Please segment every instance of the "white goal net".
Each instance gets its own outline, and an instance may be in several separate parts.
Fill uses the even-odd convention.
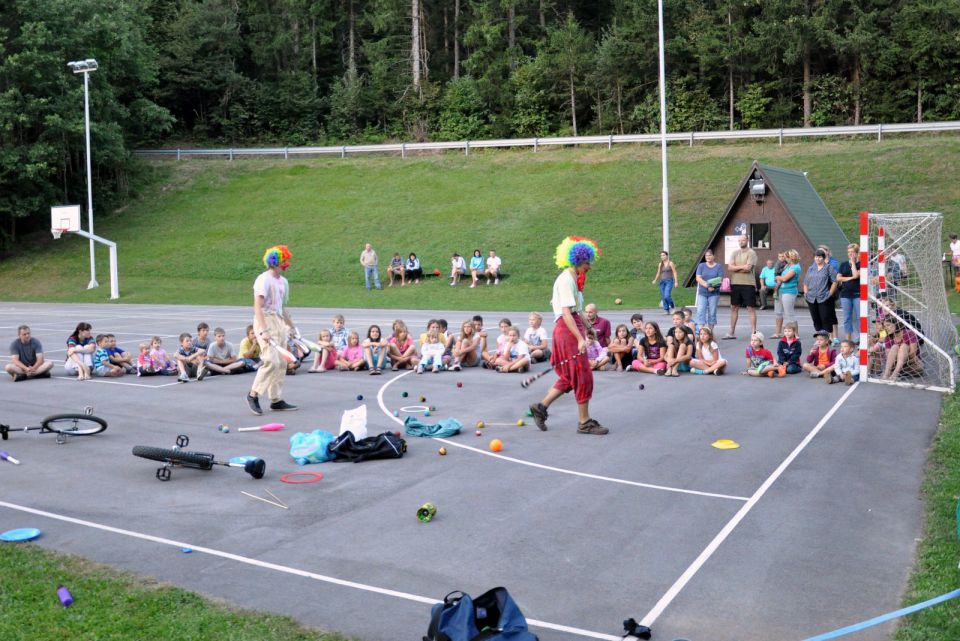
[[[867,353],[869,381],[950,392],[954,389],[958,363],[958,335],[949,312],[942,260],[942,215],[938,213],[915,213],[879,214],[869,213],[867,217],[868,292]]]

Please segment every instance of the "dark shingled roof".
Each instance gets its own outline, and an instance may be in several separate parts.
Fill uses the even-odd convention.
[[[821,198],[803,172],[766,165],[754,161],[749,171],[743,179],[721,218],[702,249],[684,283],[687,288],[694,284],[696,268],[702,260],[705,251],[714,244],[727,219],[732,213],[739,196],[748,186],[749,181],[757,170],[764,179],[768,190],[780,200],[798,228],[812,248],[822,244],[829,246],[834,256],[839,257],[844,255],[848,240]]]

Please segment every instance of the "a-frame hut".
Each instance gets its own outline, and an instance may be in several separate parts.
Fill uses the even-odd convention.
[[[842,262],[845,258],[848,240],[827,207],[803,172],[765,165],[755,161],[740,184],[726,210],[703,247],[684,282],[685,288],[695,285],[695,273],[707,248],[712,249],[718,262],[725,264],[728,252],[738,248],[739,235],[746,234],[758,258],[757,274],[768,258],[776,261],[778,252],[795,248],[801,255],[801,264],[804,268],[812,262],[815,249],[822,244],[829,247],[833,256]]]

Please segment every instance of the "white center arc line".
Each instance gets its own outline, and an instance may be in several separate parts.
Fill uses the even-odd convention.
[[[224,551],[115,527],[72,517],[44,511],[0,500],[0,506],[26,513],[155,543],[180,548],[190,548],[195,552],[203,553],[253,566],[342,586],[429,605],[440,603],[438,599],[337,578],[239,555]],[[606,641],[621,641],[621,637],[593,631],[527,618],[528,625]]]
[[[640,624],[650,627],[712,555],[793,461],[806,447],[860,384],[859,381],[849,388],[799,444],[770,475],[749,499],[722,529],[644,617]]]
[[[706,492],[626,480],[556,467],[537,463],[499,454],[443,438],[435,438],[434,440],[456,447],[494,458],[540,469],[597,480],[645,488],[706,497],[746,502],[749,498],[740,496]],[[405,424],[403,420],[392,415],[383,401],[383,395],[387,387],[396,381],[413,372],[411,370],[393,378],[385,383],[378,392],[377,399],[381,409],[389,418],[401,425]]]

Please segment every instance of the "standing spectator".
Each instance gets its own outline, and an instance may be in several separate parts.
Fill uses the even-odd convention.
[[[414,283],[417,284],[423,276],[423,273],[420,261],[415,253],[411,253],[406,262],[405,268],[406,276],[413,279]]]
[[[837,288],[837,273],[827,262],[826,252],[822,249],[817,249],[815,253],[814,264],[809,267],[803,282],[804,296],[809,308],[815,331],[825,330],[829,333],[835,318],[835,310],[833,306],[833,297]]]
[[[601,347],[607,347],[610,339],[612,329],[609,320],[599,316],[596,304],[592,303],[586,306],[585,310],[585,314],[588,324],[588,328],[591,327],[597,332],[597,341]]]
[[[722,280],[724,276],[724,270],[723,266],[715,262],[714,252],[708,248],[704,254],[704,262],[697,267],[696,278],[698,284],[697,295],[697,324],[701,327],[708,327],[712,332],[717,322],[717,308]]]
[[[381,290],[381,285],[379,280],[378,267],[378,259],[377,254],[370,243],[366,243],[364,251],[360,254],[360,262],[364,269],[365,286],[367,290],[371,290],[371,285],[370,280],[372,275],[376,289]]]
[[[462,256],[457,253],[453,253],[451,260],[451,272],[450,276],[451,280],[450,286],[456,286],[459,282],[460,278],[466,273],[466,263]]]
[[[49,378],[51,369],[54,365],[53,361],[45,361],[42,346],[39,340],[32,337],[30,328],[26,325],[19,325],[18,330],[18,337],[10,345],[11,362],[5,366],[5,371],[10,374],[14,382],[20,381],[31,378]]]
[[[497,256],[496,252],[494,250],[490,250],[486,263],[486,269],[484,272],[487,280],[486,284],[490,286],[490,279],[494,278],[494,284],[499,284],[499,278],[501,266],[501,258]]]
[[[759,276],[760,284],[760,309],[763,310],[767,307],[768,296],[776,296],[777,284],[776,277],[777,273],[775,264],[773,260],[768,259],[765,266],[761,271]],[[774,336],[776,339],[778,336]]]
[[[832,322],[829,328],[832,336],[832,344],[837,347],[839,344],[838,320],[836,314],[836,305],[837,293],[835,292],[831,298],[831,304]],[[829,246],[822,244],[817,247],[826,253],[827,259],[827,263],[832,267],[835,272],[839,272],[840,263],[837,259],[833,257]],[[890,250],[892,255],[894,250]]]
[[[670,260],[668,252],[664,250],[660,254],[660,259],[654,279],[652,284],[659,284],[661,296],[661,304],[664,310],[667,314],[671,314],[672,310],[675,306],[672,296],[672,290],[678,286],[678,276],[676,267],[672,260]]]
[[[404,265],[404,261],[399,253],[395,253],[387,269],[389,282],[387,287],[392,287],[393,285],[395,276],[399,275],[401,279],[401,287],[405,286],[405,275],[406,271]]]
[[[476,248],[470,261],[470,268],[472,281],[470,287],[471,288],[475,288],[478,281],[478,274],[482,274],[484,271],[484,260],[481,251]]]
[[[784,252],[787,264],[776,278],[778,285],[777,295],[775,299],[775,308],[776,328],[774,337],[779,337],[782,333],[784,326],[795,322],[795,304],[798,293],[801,268],[799,264],[799,253],[792,249]]]
[[[844,338],[849,342],[858,326],[860,294],[860,280],[859,245],[850,243],[847,248],[848,260],[841,263],[837,277],[839,285],[839,294],[843,316],[843,330],[845,334]]]
[[[740,307],[746,307],[750,316],[751,326],[751,335],[756,334],[757,317],[755,308],[756,300],[756,278],[755,269],[757,261],[757,254],[748,247],[748,239],[746,235],[741,235],[739,239],[739,249],[734,251],[728,258],[727,270],[731,273],[731,320],[729,333],[722,338],[734,340]]]
[[[949,245],[952,256],[952,264],[955,278],[960,272],[960,239],[957,234],[949,234],[950,243]]]

